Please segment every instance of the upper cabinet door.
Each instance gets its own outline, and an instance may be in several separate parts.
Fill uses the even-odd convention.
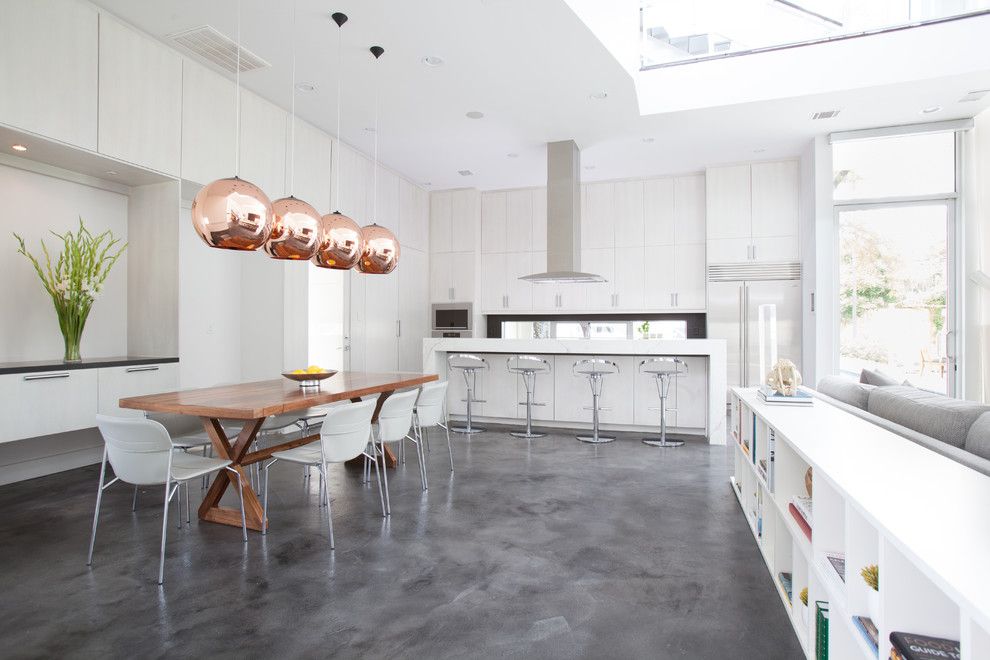
[[[428,194],[413,184],[404,179],[400,179],[399,186],[399,239],[403,248],[408,247],[425,252],[429,249],[428,232],[429,216]]]
[[[445,253],[451,251],[452,220],[452,206],[453,192],[435,192],[430,194],[430,249],[432,253]]]
[[[515,310],[531,310],[533,306],[533,291],[534,285],[529,282],[521,280],[521,277],[532,274],[531,268],[532,258],[530,252],[507,253],[505,265],[505,284],[507,299],[507,308]]]
[[[504,309],[507,304],[506,269],[507,254],[503,253],[490,253],[481,256],[481,291],[482,311],[495,311]],[[457,277],[456,271],[453,277]]]
[[[706,239],[706,204],[705,177],[702,173],[697,175],[677,177],[673,180],[674,216],[676,221],[675,236],[675,244],[684,245],[703,243]]]
[[[486,254],[493,253],[506,252],[507,202],[507,194],[503,192],[489,192],[481,195],[481,252]]]
[[[478,264],[474,251],[451,253],[450,277],[451,281],[452,300],[459,302],[473,302],[476,298],[475,275]]]
[[[294,135],[294,151],[291,144],[286,155],[287,178],[289,182],[289,193],[309,203],[322,215],[331,212],[330,203],[330,160],[331,144],[329,136],[311,125],[296,118],[294,131],[290,128],[290,139]]]
[[[531,190],[517,190],[506,193],[506,230],[505,239],[506,251],[513,253],[527,253],[533,251],[533,195]]]
[[[751,169],[749,165],[709,168],[706,173],[706,230],[708,239],[747,238],[751,237]]]
[[[646,180],[644,184],[644,230],[645,246],[673,245],[675,236],[674,195],[674,184],[672,178]]]
[[[787,236],[797,236],[799,232],[800,194],[800,172],[798,160],[777,162],[757,163],[752,165],[752,229],[754,237]]]
[[[217,179],[231,176],[235,173],[236,125],[235,85],[226,78],[195,62],[184,60],[182,82],[181,178],[205,185]],[[204,106],[210,108],[210,112],[202,112]]]
[[[545,252],[547,248],[547,194],[546,187],[532,190],[533,226],[532,232],[533,238],[532,250],[535,252]]]
[[[99,126],[98,147],[99,153],[178,177],[180,166],[181,134],[182,60],[178,54],[152,39],[135,31],[104,13],[100,15],[99,72]],[[75,102],[68,99],[62,105],[63,111]]]
[[[3,16],[0,25],[0,122],[90,150],[97,149],[97,113],[99,16],[97,10],[88,3],[59,0],[4,0],[2,8]]]
[[[240,177],[249,181],[262,188],[272,201],[286,195],[285,161],[286,145],[287,114],[275,105],[253,94],[242,90],[241,97]],[[361,225],[365,216],[361,215],[355,218]],[[349,190],[342,180],[342,192]],[[349,170],[344,168],[342,174]]]
[[[451,247],[452,251],[472,251],[476,249],[477,234],[481,211],[480,204],[480,196],[479,191],[472,189],[454,191],[452,200]]]
[[[581,243],[582,249],[593,249],[610,248],[614,246],[614,197],[615,183],[593,183],[584,186],[581,214],[581,226],[582,230]]]
[[[615,182],[614,193],[613,219],[614,223],[614,247],[635,247],[644,245],[644,181],[639,181]]]

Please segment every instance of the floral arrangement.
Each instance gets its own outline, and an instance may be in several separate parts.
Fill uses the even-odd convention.
[[[79,350],[82,333],[92,306],[99,294],[109,272],[127,247],[109,230],[95,236],[85,228],[83,221],[80,216],[78,229],[75,233],[68,231],[63,234],[51,233],[63,242],[63,249],[54,263],[45,242],[41,241],[44,264],[27,250],[24,239],[14,232],[14,236],[19,244],[18,252],[30,260],[43,285],[53,302],[65,344],[64,361],[77,361],[81,359]]]
[[[878,565],[872,564],[862,568],[860,574],[868,586],[875,591],[878,591],[879,587],[879,574]]]

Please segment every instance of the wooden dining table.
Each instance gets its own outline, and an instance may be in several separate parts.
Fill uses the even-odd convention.
[[[315,441],[320,436],[291,437],[283,442],[250,451],[257,435],[267,417],[342,401],[358,401],[367,396],[379,395],[372,421],[377,420],[383,402],[395,391],[438,380],[437,374],[402,372],[369,373],[344,371],[322,381],[320,388],[301,388],[293,381],[281,379],[188,390],[120,399],[119,406],[123,408],[200,417],[217,457],[229,460],[242,477],[245,515],[248,528],[261,532],[263,525],[264,511],[245,471],[246,466],[265,460],[275,452]],[[228,471],[219,471],[198,510],[200,520],[241,527],[240,509],[220,506],[220,501],[231,482]],[[235,437],[228,438],[221,420],[244,421],[243,427]],[[386,449],[385,465],[395,466],[395,457]]]

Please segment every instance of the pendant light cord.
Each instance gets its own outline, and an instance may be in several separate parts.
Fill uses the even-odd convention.
[[[336,134],[337,144],[334,150],[335,158],[333,196],[335,200],[334,210],[339,212],[340,208],[339,204],[340,190],[340,152],[342,143],[341,134],[341,98],[342,64],[342,25],[338,25],[337,82],[336,115]]]
[[[373,199],[373,209],[372,222],[377,223],[378,218],[377,213],[378,189],[379,149],[379,106],[380,84],[380,64],[377,56],[375,59],[375,102],[374,125],[374,154],[373,187],[374,192]]]
[[[240,156],[240,125],[241,121],[240,104],[240,72],[241,68],[240,64],[241,46],[241,0],[236,0],[236,57],[235,80],[235,162],[234,168],[235,178],[239,176]]]
[[[290,158],[287,171],[288,175],[288,183],[286,193],[290,196],[294,196],[294,167],[295,145],[295,112],[296,80],[296,10],[297,0],[292,0],[292,51],[291,97],[290,124]]]

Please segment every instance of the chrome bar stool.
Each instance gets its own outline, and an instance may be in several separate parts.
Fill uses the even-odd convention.
[[[547,403],[539,403],[532,401],[535,395],[536,379],[537,374],[551,374],[551,367],[548,360],[535,356],[519,355],[508,358],[507,363],[507,370],[511,373],[521,375],[526,388],[526,400],[517,405],[526,405],[526,426],[525,431],[512,431],[509,435],[522,438],[538,438],[545,437],[546,433],[534,433],[532,429],[532,406],[545,406]]]
[[[477,372],[483,369],[488,370],[488,363],[481,357],[470,354],[450,354],[448,358],[448,364],[451,369],[457,369],[462,371],[466,387],[466,421],[464,426],[451,426],[450,430],[456,433],[472,434],[483,432],[487,429],[472,425],[472,403],[484,403],[484,401],[475,399]]]
[[[684,444],[684,440],[668,439],[666,428],[667,401],[671,379],[680,374],[686,374],[688,370],[687,364],[679,358],[667,357],[645,359],[639,364],[639,373],[651,376],[655,381],[660,402],[659,408],[651,407],[650,410],[659,410],[659,438],[643,438],[642,443],[656,447],[678,447]]]
[[[599,435],[599,412],[606,409],[600,407],[600,399],[602,392],[604,377],[610,375],[614,375],[619,373],[618,365],[611,361],[599,358],[592,358],[575,362],[572,368],[574,376],[583,376],[588,379],[592,393],[592,406],[586,409],[592,410],[592,435],[576,435],[577,439],[583,442],[598,444],[615,441],[615,437]]]

